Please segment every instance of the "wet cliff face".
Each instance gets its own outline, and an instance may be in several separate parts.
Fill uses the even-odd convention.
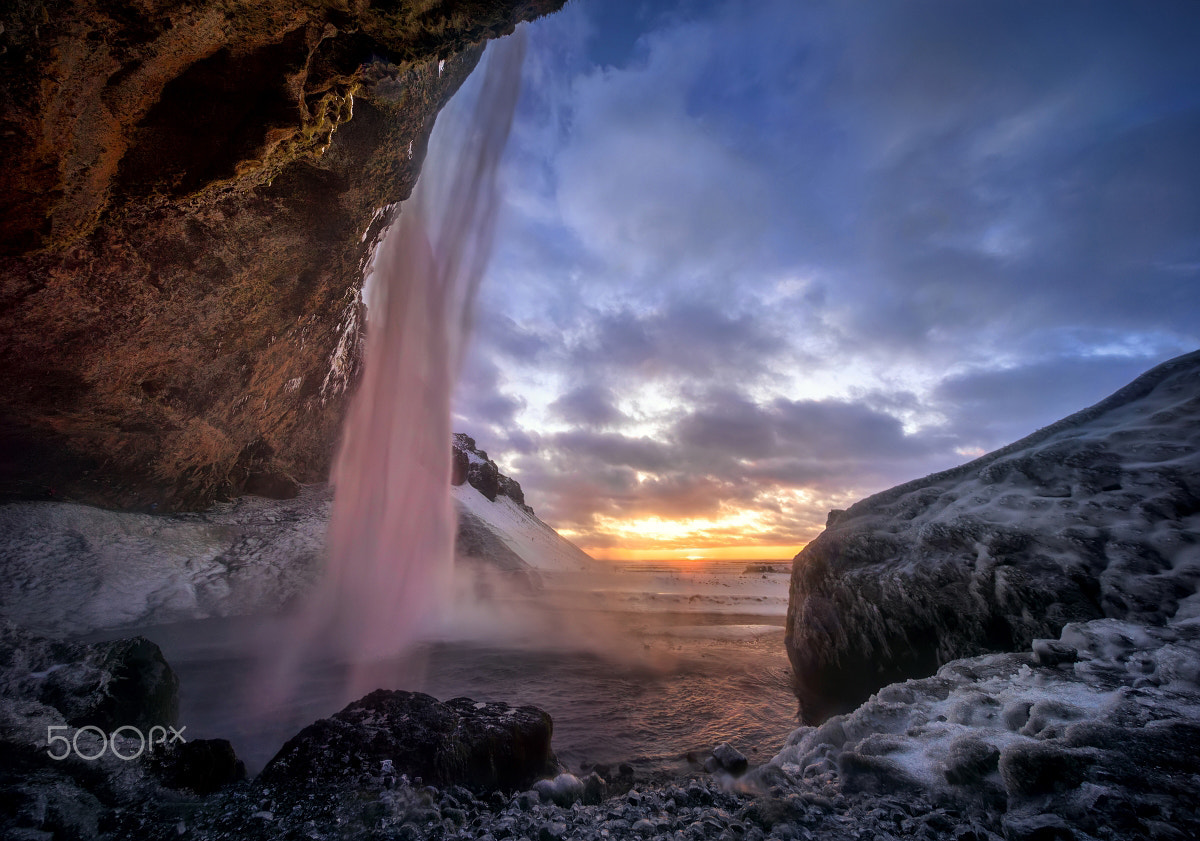
[[[359,357],[361,270],[370,242],[387,221],[386,207],[407,197],[415,181],[435,115],[477,62],[485,39],[510,32],[514,22],[555,10],[563,0],[477,0],[473,2],[393,2],[90,0],[14,0],[0,14],[0,385],[0,496],[71,498],[119,507],[195,508],[243,492],[285,495],[299,482],[324,480]]]

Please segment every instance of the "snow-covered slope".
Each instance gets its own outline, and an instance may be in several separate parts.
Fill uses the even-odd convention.
[[[297,498],[283,501],[247,496],[200,513],[157,515],[117,512],[65,502],[12,503],[0,506],[0,618],[30,630],[50,634],[80,634],[102,629],[137,627],[194,619],[273,612],[306,592],[320,573],[327,525],[332,506],[332,489],[326,485],[305,486]],[[582,570],[593,560],[538,519],[523,502],[520,486],[476,454],[474,467],[483,467],[483,485],[497,488],[494,502],[468,483],[450,489],[461,515],[458,542],[460,556],[509,572],[536,570]]]
[[[500,472],[498,467],[469,435],[455,433],[452,442],[454,462],[452,492],[459,514],[457,549],[459,557],[483,561],[504,571],[519,571],[530,567],[542,571],[579,571],[595,567],[593,559],[538,518],[531,507],[525,504],[523,490],[518,482]]]
[[[307,590],[318,573],[332,496],[328,486],[309,486],[291,501],[248,497],[217,505],[205,513],[158,516],[110,511],[77,504],[57,502],[16,503],[0,506],[0,618],[41,633],[65,634],[272,610]]]
[[[460,513],[459,550],[462,555],[493,561],[503,568],[511,568],[511,555],[497,550],[495,544],[478,539],[471,544],[480,548],[465,550],[464,532],[468,530],[477,535],[479,529],[484,529],[525,564],[539,571],[579,571],[594,565],[593,559],[535,516],[529,508],[504,495],[497,495],[495,500],[489,500],[472,485],[465,483],[450,489]]]
[[[787,642],[806,719],[814,720],[849,707],[892,681],[931,674],[948,661],[989,651],[1026,650],[1034,638],[1055,638],[1066,623],[1109,617],[1163,625],[1200,584],[1200,355],[1199,351],[1162,364],[1101,403],[969,464],[885,491],[831,515],[827,530],[795,558],[790,594]]]

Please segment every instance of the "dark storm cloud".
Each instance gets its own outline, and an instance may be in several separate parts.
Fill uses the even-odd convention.
[[[455,392],[455,423],[459,431],[466,431],[477,437],[488,431],[489,437],[502,438],[512,437],[510,431],[516,427],[516,415],[524,405],[524,400],[502,391],[500,370],[490,357],[476,353],[468,355]]]
[[[617,424],[629,418],[615,406],[615,396],[610,389],[593,384],[588,384],[576,388],[549,404],[549,408],[557,414],[562,420],[585,427],[602,427]]]
[[[965,446],[990,450],[1014,441],[1042,427],[1094,404],[1125,385],[1149,367],[1145,357],[1056,358],[1002,370],[983,370],[947,378],[937,389],[938,401],[951,409],[957,438]]]
[[[901,422],[894,416],[861,403],[837,400],[812,400],[794,401],[778,399],[762,406],[731,390],[707,397],[706,403],[681,419],[675,427],[676,439],[687,447],[710,453],[719,452],[737,459],[749,460],[789,456],[832,461],[894,459],[908,459],[926,454],[930,447],[924,438],[905,434]]]
[[[728,314],[717,302],[677,301],[650,311],[625,310],[595,314],[585,335],[568,350],[567,361],[573,370],[627,374],[635,371],[645,376],[666,375],[688,375],[706,380],[733,373],[742,381],[760,375],[777,355],[787,352],[786,344],[765,322],[750,316]]]
[[[777,451],[779,442],[774,418],[752,402],[738,395],[728,394],[708,408],[694,411],[679,421],[674,430],[681,444],[706,454],[721,453],[735,459],[756,459],[772,455]]]
[[[926,454],[930,447],[921,437],[906,435],[900,421],[895,417],[858,403],[831,400],[819,401],[812,400],[798,401],[778,400],[771,407],[781,445],[786,451],[797,455],[835,459],[857,458],[862,460],[887,459],[904,459]]]
[[[680,453],[669,444],[646,437],[635,438],[617,433],[576,430],[551,436],[553,445],[565,458],[564,469],[573,470],[580,465],[608,464],[625,466],[640,471],[660,471],[681,465]]]

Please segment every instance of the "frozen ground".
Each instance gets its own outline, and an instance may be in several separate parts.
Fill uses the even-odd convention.
[[[61,635],[210,618],[276,612],[306,592],[320,572],[333,492],[326,485],[304,487],[297,498],[283,501],[247,496],[202,513],[161,515],[117,512],[69,503],[35,502],[0,505],[0,617],[35,632]],[[489,563],[515,569],[580,571],[597,564],[533,515],[504,495],[491,502],[468,484],[450,489],[461,511],[482,539],[476,546]]]
[[[327,486],[310,486],[295,499],[279,501],[248,496],[199,514],[156,515],[114,512],[71,503],[49,502],[14,503],[0,506],[0,617],[30,630],[57,635],[85,633],[96,630],[277,610],[308,589],[319,569],[325,531],[332,502]]]
[[[505,495],[498,495],[492,502],[469,483],[451,487],[451,494],[460,509],[475,518],[491,533],[528,566],[541,571],[586,570],[598,566],[593,559],[538,518],[529,510]]]
[[[792,778],[845,793],[909,794],[990,814],[993,825],[1003,825],[1006,838],[1200,838],[1200,617],[1200,599],[1193,598],[1181,613],[1189,617],[1164,627],[1107,619],[1067,625],[1059,640],[1036,640],[1030,652],[988,655],[948,663],[935,676],[885,687],[855,711],[794,732],[772,764]]]

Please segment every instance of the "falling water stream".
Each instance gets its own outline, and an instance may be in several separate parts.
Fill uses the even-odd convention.
[[[488,47],[481,70],[483,79],[469,117],[455,139],[457,148],[439,149],[430,159],[415,191],[377,247],[373,261],[363,376],[350,405],[332,477],[336,495],[327,539],[328,557],[324,578],[279,645],[271,645],[266,684],[255,693],[269,708],[300,692],[300,674],[315,660],[330,657],[352,664],[345,689],[349,698],[374,688],[369,664],[409,647],[450,598],[455,517],[450,498],[450,402],[468,331],[474,298],[490,253],[499,201],[496,178],[519,92],[525,43],[523,30]]]

